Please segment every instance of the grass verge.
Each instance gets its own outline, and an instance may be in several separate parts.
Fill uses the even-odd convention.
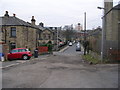
[[[92,55],[88,54],[86,55],[82,55],[82,58],[87,61],[89,62],[93,62],[91,63],[96,64],[100,63],[100,60],[96,58],[95,59]]]

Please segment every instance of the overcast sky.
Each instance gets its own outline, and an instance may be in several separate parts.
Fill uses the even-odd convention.
[[[40,24],[38,23],[42,22],[46,25],[44,26],[61,26],[74,24],[74,25],[78,23],[84,24],[84,12],[88,13],[87,14],[87,29],[90,29],[95,28],[102,25],[102,21],[101,19],[103,12],[102,14],[102,10],[97,9],[98,6],[103,6],[103,0],[0,0],[2,3],[1,5],[0,3],[0,16],[3,16],[6,10],[7,11],[8,11],[10,16],[12,16],[14,12],[15,13],[17,17],[27,22],[31,22],[31,17],[34,16],[36,20],[36,24]],[[120,0],[112,0],[114,1],[114,5],[119,3],[117,2]]]

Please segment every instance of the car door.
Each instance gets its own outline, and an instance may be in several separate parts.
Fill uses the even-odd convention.
[[[18,52],[18,58],[22,58],[23,54],[26,54],[24,53],[28,50],[24,49],[19,49]]]
[[[17,59],[18,57],[18,50],[16,49],[17,50],[12,50],[10,54],[9,53],[9,58],[12,59]]]

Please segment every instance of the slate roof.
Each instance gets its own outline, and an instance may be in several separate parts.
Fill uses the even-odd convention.
[[[117,10],[120,10],[120,4],[117,5],[111,9]]]
[[[32,27],[38,29],[43,30],[44,28],[38,25],[32,25],[31,23],[27,22],[24,21],[16,17],[12,16],[7,17],[3,16],[5,17],[0,17],[0,27],[1,25],[4,26],[25,26]]]
[[[13,26],[31,26],[31,25],[24,21],[18,18],[13,16],[8,16],[10,17],[0,17],[0,21],[2,18],[2,23],[0,25]]]
[[[34,25],[35,27],[41,29],[39,30],[44,30],[44,27],[42,27],[39,25]]]

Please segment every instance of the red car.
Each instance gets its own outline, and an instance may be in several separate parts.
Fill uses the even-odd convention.
[[[32,55],[30,51],[28,49],[24,48],[15,48],[17,49],[13,49],[11,52],[10,50],[10,54],[9,52],[7,56],[8,60],[17,59],[22,59],[26,60],[30,59]]]

